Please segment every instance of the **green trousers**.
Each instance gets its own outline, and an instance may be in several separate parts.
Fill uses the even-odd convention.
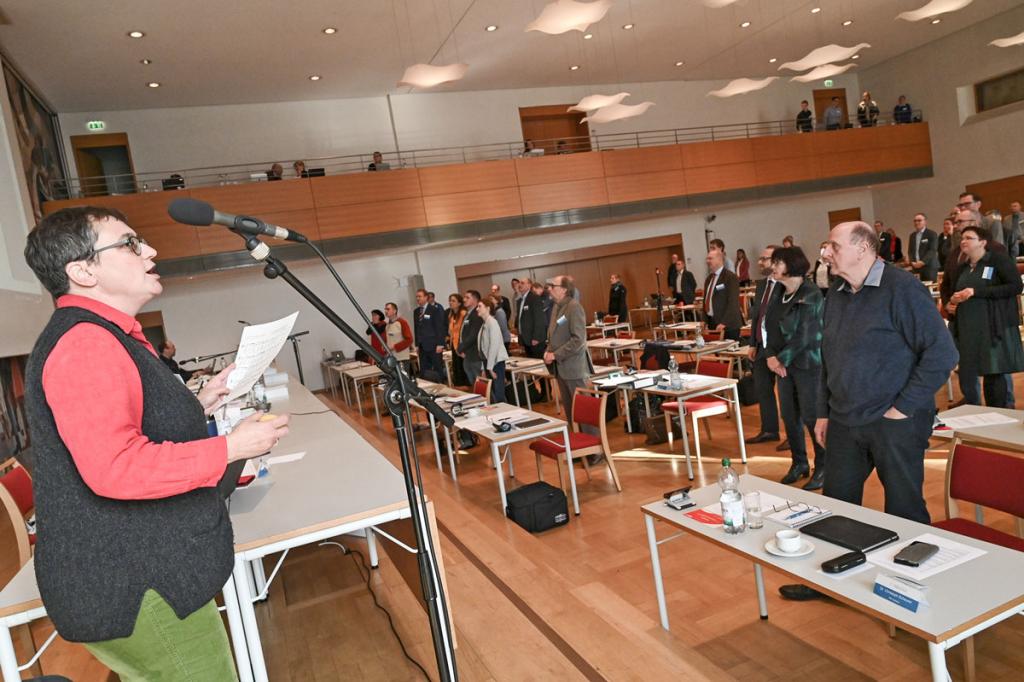
[[[210,602],[181,621],[157,591],[150,589],[145,592],[133,633],[128,637],[100,642],[88,643],[84,645],[97,659],[117,674],[123,682],[229,682],[238,680],[226,632],[214,601]]]

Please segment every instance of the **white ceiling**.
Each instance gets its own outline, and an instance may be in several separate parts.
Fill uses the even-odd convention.
[[[940,24],[895,20],[897,13],[923,6],[928,0],[741,0],[723,9],[708,9],[698,0],[616,0],[608,15],[592,28],[592,41],[574,31],[558,36],[523,31],[547,0],[0,0],[0,11],[10,22],[0,26],[0,47],[26,77],[59,112],[362,97],[411,91],[394,85],[407,65],[432,59],[435,65],[463,61],[471,66],[465,79],[433,91],[476,90],[651,81],[725,79],[778,74],[769,60],[794,61],[820,45],[870,43],[857,63],[859,70],[1020,5],[1021,0],[977,0],[963,10],[944,16]],[[148,34],[142,39],[127,38],[126,33],[136,28]],[[326,25],[339,28],[333,37],[320,32]],[[1005,35],[1018,33],[1022,26],[1008,26]],[[145,87],[150,80],[163,84],[158,90]],[[487,24],[498,24],[498,31],[485,32]],[[620,28],[628,22],[636,25],[630,32]],[[322,77],[317,83],[307,80],[312,73]]]

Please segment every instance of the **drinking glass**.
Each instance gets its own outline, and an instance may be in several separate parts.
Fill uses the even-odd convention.
[[[763,520],[760,494],[757,490],[744,494],[744,502],[747,520],[747,526],[751,529],[759,529],[763,527]]]

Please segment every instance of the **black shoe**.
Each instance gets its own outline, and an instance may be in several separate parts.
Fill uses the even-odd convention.
[[[787,438],[776,447],[776,452],[782,452],[790,450],[790,446]]]
[[[783,599],[794,601],[807,601],[817,599],[824,599],[828,597],[825,594],[809,587],[799,584],[792,584],[790,585],[784,585],[779,587],[779,593]]]
[[[809,491],[822,489],[825,475],[825,470],[822,468],[815,468],[811,479],[802,488]]]
[[[779,436],[777,433],[763,432],[759,432],[758,434],[745,440],[745,444],[755,444],[759,443],[779,440]]]
[[[782,484],[791,484],[802,478],[808,477],[810,473],[809,467],[806,465],[793,464],[785,476],[781,481]]]

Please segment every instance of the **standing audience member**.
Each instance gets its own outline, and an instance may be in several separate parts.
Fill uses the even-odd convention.
[[[282,180],[283,172],[283,166],[279,163],[274,163],[271,167],[269,171],[267,171],[267,181],[278,181]]]
[[[415,340],[419,356],[419,368],[421,375],[431,371],[437,377],[431,380],[440,380],[444,375],[443,353],[448,327],[444,308],[435,302],[430,302],[428,292],[423,289],[418,289],[415,296],[418,306],[414,312],[414,324]]]
[[[519,278],[512,278],[510,285],[511,285],[511,291],[513,295],[511,299],[511,314],[509,318],[509,326],[518,330],[518,320],[519,308],[521,307],[522,295],[520,291],[520,282]]]
[[[760,431],[745,442],[752,444],[779,440],[779,427],[778,410],[775,393],[776,375],[768,368],[766,360],[767,356],[768,337],[771,330],[766,325],[769,311],[781,297],[782,288],[773,278],[772,258],[777,246],[769,245],[763,249],[758,259],[758,266],[762,279],[757,280],[754,297],[751,302],[750,312],[751,326],[751,345],[747,351],[753,367],[752,371],[759,407]]]
[[[390,170],[390,163],[384,162],[381,152],[375,151],[372,156],[372,161],[367,168],[368,171],[383,171]]]
[[[810,474],[804,429],[810,434],[815,454],[813,477],[802,487],[806,490],[816,490],[824,487],[826,455],[824,447],[813,438],[817,414],[817,394],[821,376],[821,347],[824,300],[817,286],[805,278],[810,265],[801,248],[793,247],[775,250],[772,259],[774,280],[784,289],[779,300],[769,312],[767,325],[769,329],[766,363],[769,369],[778,376],[779,403],[791,452],[791,468],[780,482],[790,485]]]
[[[491,379],[491,403],[505,402],[505,367],[508,356],[500,327],[495,315],[502,311],[497,307],[494,297],[488,297],[478,303],[476,310],[482,323],[479,330],[477,342],[482,363],[483,375]]]
[[[973,214],[978,226],[987,229],[991,236],[990,244],[1003,244],[1004,240],[1001,225],[999,230],[995,230],[995,221],[991,215],[983,215],[981,210],[982,204],[982,197],[976,193],[970,192],[965,192],[960,194],[959,201],[956,206],[961,210],[967,209]]]
[[[467,312],[462,324],[457,352],[463,360],[463,367],[467,380],[467,385],[472,386],[476,378],[481,374],[481,359],[477,343],[478,334],[482,322],[477,311],[477,306],[481,299],[479,291],[473,290],[467,290],[463,297],[463,303]]]
[[[862,128],[875,126],[880,112],[878,105],[871,97],[870,93],[865,91],[862,96],[862,100],[858,103],[857,115],[858,123]]]
[[[1002,408],[1007,406],[1007,390],[1012,384],[1003,376],[1024,370],[1024,352],[1018,327],[1018,313],[1017,300],[1022,290],[1022,282],[1014,262],[1007,254],[987,249],[989,235],[985,228],[969,226],[962,230],[960,248],[965,257],[955,277],[954,291],[946,308],[950,318],[949,326],[960,355],[958,372],[961,391],[967,404],[981,405],[977,377],[983,377],[985,405]]]
[[[386,327],[385,341],[397,360],[403,364],[408,372],[410,368],[411,349],[413,342],[413,337],[411,329],[407,321],[399,316],[397,304],[390,302],[385,305]]]
[[[556,379],[567,421],[572,424],[572,406],[575,389],[579,387],[586,387],[591,371],[586,343],[587,339],[585,313],[582,307],[573,296],[574,285],[569,278],[563,275],[551,280],[551,291],[554,304],[548,329],[548,343],[543,359]]]
[[[796,117],[796,130],[801,133],[813,132],[813,113],[809,107],[809,103],[806,99],[801,102],[801,108]]]
[[[898,96],[898,102],[893,111],[893,119],[896,124],[908,124],[913,122],[913,111],[911,105],[907,102],[907,98],[903,95]]]
[[[1011,258],[1015,258],[1024,254],[1021,247],[1024,240],[1024,213],[1022,209],[1020,201],[1013,201],[1010,205],[1010,211],[1007,216],[1003,217],[1003,230],[1005,241],[1007,247]]]
[[[792,235],[785,235],[782,240],[782,248],[791,248],[795,245],[794,238]]]
[[[751,282],[750,271],[750,264],[744,249],[737,249],[736,258],[736,273],[739,280],[740,286],[749,286]]]
[[[532,288],[533,292],[540,297],[545,320],[545,325],[545,331],[550,323],[551,312],[553,308],[554,304],[550,291],[550,285],[541,284],[540,282],[535,282]],[[545,335],[544,343],[547,340]]]
[[[902,262],[904,258],[904,255],[902,249],[902,240],[895,232],[894,228],[888,227],[886,231],[890,238],[892,263],[896,264]]]
[[[448,327],[447,344],[452,353],[452,377],[450,377],[452,385],[461,386],[469,385],[463,367],[463,358],[457,351],[460,341],[462,326],[467,313],[462,297],[457,293],[453,293],[448,297],[449,307],[446,312],[447,323]]]
[[[546,333],[548,321],[545,311],[543,296],[543,286],[539,283],[534,283],[527,277],[520,282],[523,292],[522,303],[519,314],[518,340],[526,355],[531,358],[542,358],[546,344]]]
[[[493,301],[495,308],[492,315],[498,323],[506,353],[510,350],[511,340],[511,333],[508,324],[507,318],[504,309],[500,307],[498,297],[493,295],[486,297]]]
[[[732,260],[728,258],[725,245],[723,240],[716,238],[709,241],[709,250],[717,250],[721,252],[724,265],[726,270],[735,274],[736,268]]]
[[[855,504],[862,504],[863,484],[876,468],[885,494],[885,512],[928,525],[930,519],[923,495],[924,458],[933,426],[936,391],[944,385],[957,361],[956,348],[926,288],[912,275],[878,259],[878,234],[862,221],[841,223],[832,229],[825,255],[842,281],[831,290],[825,307],[822,346],[822,380],[819,387],[815,439],[826,448],[827,460],[824,495]],[[822,597],[821,593],[800,584],[780,587],[783,598],[803,600]]]
[[[739,340],[742,323],[739,301],[739,284],[737,276],[725,268],[724,259],[724,250],[713,249],[708,252],[706,261],[710,273],[705,283],[703,309],[704,317],[708,329],[719,331],[725,339]]]
[[[306,172],[305,162],[301,160],[297,160],[293,163],[293,167],[294,173],[296,178],[302,178]]]
[[[885,229],[883,220],[874,220],[874,228],[878,237],[879,243],[879,253],[880,257],[887,262],[892,262],[895,260],[894,251],[894,245],[892,237],[889,232]]]
[[[384,312],[378,309],[374,309],[371,313],[371,324],[366,330],[366,334],[369,338],[371,346],[381,355],[386,355],[387,352],[384,340],[386,336],[387,321]]]
[[[827,296],[828,290],[832,285],[835,279],[832,273],[831,265],[824,257],[824,252],[827,242],[822,242],[819,248],[819,257],[814,267],[813,278],[814,282],[818,287],[823,297]]]
[[[505,312],[506,320],[511,319],[511,312],[512,310],[510,300],[502,294],[501,291],[500,285],[496,284],[492,284],[490,290],[490,294],[495,300],[501,309]]]
[[[686,269],[685,262],[676,254],[672,254],[672,259],[668,272],[668,279],[669,287],[676,303],[693,304],[696,296],[697,283],[693,274]]]
[[[953,235],[955,224],[955,220],[947,217],[943,222],[943,231],[938,237],[938,242],[937,253],[940,266],[944,268],[953,247]]]
[[[627,289],[615,272],[610,275],[610,288],[608,310],[608,314],[618,316],[618,322],[627,322],[628,316]]]
[[[826,131],[838,130],[842,128],[843,122],[843,111],[840,105],[840,98],[833,96],[830,106],[826,109],[824,118],[825,122]]]
[[[915,231],[911,234],[908,246],[908,256],[913,274],[917,275],[922,281],[935,282],[939,267],[938,250],[938,238],[934,231],[927,227],[927,216],[923,213],[917,213],[914,217],[914,225]]]

